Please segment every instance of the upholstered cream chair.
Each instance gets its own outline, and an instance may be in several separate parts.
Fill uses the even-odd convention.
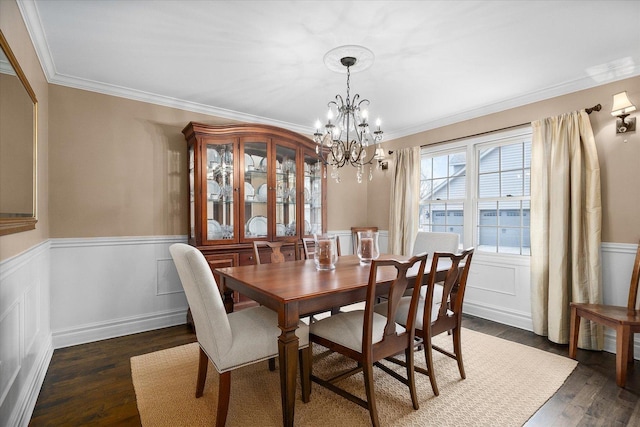
[[[459,249],[459,234],[447,232],[418,232],[415,239],[412,254],[417,255],[422,253],[426,253],[430,255],[436,252],[441,252],[456,253]]]
[[[225,425],[230,397],[231,371],[244,366],[269,359],[278,355],[278,337],[281,332],[278,325],[276,312],[265,307],[254,307],[227,314],[225,310],[220,292],[207,261],[199,250],[186,244],[178,243],[170,246],[170,252],[174,261],[193,316],[200,353],[196,393],[196,397],[201,397],[203,393],[209,359],[220,375],[216,426],[220,427]],[[303,386],[303,400],[308,402],[310,390],[308,379],[311,355],[308,338],[308,326],[301,322],[296,332],[299,339],[301,351],[301,379]]]
[[[373,365],[377,366],[408,386],[414,409],[419,409],[415,386],[415,376],[413,363],[414,331],[413,324],[415,320],[419,288],[414,289],[410,305],[405,312],[403,321],[404,327],[393,321],[403,294],[408,286],[407,272],[412,266],[418,265],[416,280],[421,284],[426,261],[426,255],[414,257],[407,261],[385,260],[373,260],[371,266],[364,310],[357,310],[339,313],[313,323],[310,327],[310,340],[357,361],[357,367],[346,373],[341,371],[328,380],[311,375],[314,381],[355,403],[369,410],[372,426],[379,426],[374,388]],[[391,283],[385,296],[388,301],[386,312],[379,314],[373,311],[379,290],[376,281],[379,268],[384,269],[396,268],[396,277]],[[367,400],[366,401],[337,386],[336,383],[351,375],[361,371],[364,375],[364,382]],[[379,363],[380,360],[404,352],[406,359],[406,378]]]

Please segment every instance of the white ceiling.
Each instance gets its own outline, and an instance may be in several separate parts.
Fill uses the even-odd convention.
[[[633,76],[640,75],[640,1],[198,1],[142,0],[17,0],[49,82],[251,122],[269,123],[310,134],[316,119],[324,117],[327,103],[337,94],[346,95],[346,76],[327,69],[322,60],[326,52],[338,46],[352,44],[365,46],[376,54],[371,68],[351,75],[351,91],[371,100],[370,115],[382,119],[386,140]]]

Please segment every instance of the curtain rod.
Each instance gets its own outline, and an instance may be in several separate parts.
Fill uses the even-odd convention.
[[[453,138],[429,144],[424,144],[430,146],[442,144],[457,141],[463,139],[474,137],[481,136],[492,133],[516,128],[531,124],[531,122],[528,122],[519,124],[492,130],[465,136]],[[600,111],[602,108],[601,104],[597,104],[590,108],[585,108],[585,113],[590,114],[595,111]],[[389,150],[389,155],[393,154],[393,151]]]

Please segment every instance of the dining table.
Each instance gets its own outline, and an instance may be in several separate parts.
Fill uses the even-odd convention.
[[[236,291],[273,310],[278,313],[278,323],[281,333],[278,338],[279,362],[283,419],[283,425],[288,427],[294,425],[295,400],[299,342],[295,332],[298,327],[300,319],[307,316],[365,300],[371,265],[362,264],[356,255],[340,256],[334,270],[318,270],[313,259],[287,262],[233,267],[215,268],[224,297],[225,308],[229,312],[233,311],[233,291]],[[377,287],[382,294],[386,288],[396,277],[396,271],[394,267],[389,266],[378,269],[376,279]],[[438,265],[436,281],[443,280],[449,265]],[[390,259],[406,260],[411,257],[396,255],[380,255],[380,259]],[[428,259],[423,280],[423,284],[429,280],[430,267]],[[417,265],[412,273],[410,269],[407,277],[416,279]],[[414,286],[410,279],[410,286]]]

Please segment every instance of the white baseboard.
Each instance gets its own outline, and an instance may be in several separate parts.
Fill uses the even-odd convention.
[[[470,315],[525,330],[532,331],[532,323],[531,314],[529,313],[510,310],[504,307],[493,306],[486,304],[476,304],[472,302],[465,302],[463,312]]]
[[[31,373],[23,392],[23,394],[19,400],[20,403],[14,409],[13,415],[9,419],[8,425],[12,425],[26,427],[29,425],[40,391],[45,379],[47,371],[53,355],[53,349],[51,336],[48,336],[47,343],[45,349],[41,352],[41,356],[37,363],[36,368]]]
[[[186,323],[186,318],[187,310],[180,309],[176,310],[130,317],[83,325],[76,328],[68,328],[64,330],[53,331],[53,344],[56,349],[123,336],[162,328],[184,324]]]

